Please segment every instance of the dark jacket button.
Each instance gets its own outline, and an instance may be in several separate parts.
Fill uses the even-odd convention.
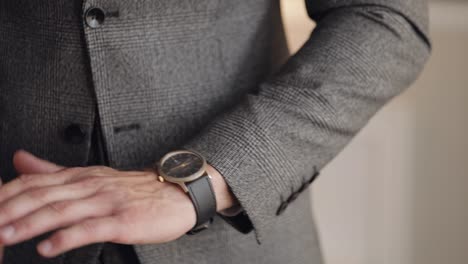
[[[97,28],[101,26],[104,23],[105,17],[106,16],[104,11],[100,8],[96,7],[91,7],[93,8],[89,8],[85,13],[85,20],[87,25],[91,28]]]
[[[65,140],[73,144],[79,144],[84,142],[86,138],[87,135],[85,130],[78,124],[72,123],[74,124],[71,124],[66,128],[64,132]]]
[[[277,210],[276,215],[278,215],[282,214],[287,207],[288,205],[287,201],[284,201],[284,203],[283,201]]]

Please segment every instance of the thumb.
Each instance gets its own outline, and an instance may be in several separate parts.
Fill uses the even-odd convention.
[[[65,168],[65,167],[56,164],[39,158],[31,153],[24,150],[19,150],[14,153],[13,159],[13,164],[15,168],[19,174],[30,174],[49,173],[53,173]]]

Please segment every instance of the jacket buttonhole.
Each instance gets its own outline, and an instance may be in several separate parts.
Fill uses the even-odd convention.
[[[117,126],[113,128],[115,134],[123,132],[125,132],[133,130],[137,130],[141,128],[140,124],[138,123],[134,123],[132,124],[125,125],[119,126]]]

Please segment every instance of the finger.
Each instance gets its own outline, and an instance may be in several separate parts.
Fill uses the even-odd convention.
[[[49,204],[38,210],[4,227],[0,228],[0,242],[8,245],[15,244],[47,232],[53,230],[79,222],[87,218],[105,216],[112,213],[112,204],[98,201],[95,197],[86,199],[66,201],[62,201]]]
[[[52,257],[70,250],[90,244],[101,242],[114,241],[118,236],[122,229],[119,224],[118,220],[115,217],[109,216],[108,217],[94,218],[85,220],[70,227],[56,232],[46,240],[39,243],[37,247],[39,253],[46,257]]]
[[[24,150],[19,150],[14,153],[13,159],[13,163],[15,168],[19,174],[28,174],[49,173],[53,173],[65,168],[65,167],[56,164],[43,159],[41,159],[31,153]]]
[[[49,186],[54,185],[62,184],[66,182],[75,174],[83,170],[83,168],[79,167],[75,167],[71,168],[68,168],[55,173],[49,174],[23,174],[11,181],[3,185],[0,189],[0,202],[10,198],[24,191],[32,188]]]
[[[0,226],[4,225],[28,214],[44,206],[53,202],[84,198],[96,193],[98,186],[91,181],[82,181],[80,182],[63,185],[56,185],[31,189],[12,197],[0,204]]]

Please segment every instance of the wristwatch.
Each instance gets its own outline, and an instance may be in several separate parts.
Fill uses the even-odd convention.
[[[196,152],[188,150],[175,150],[164,155],[155,165],[158,176],[158,180],[162,182],[166,181],[179,185],[190,197],[194,205],[196,213],[196,223],[192,229],[187,234],[191,235],[208,228],[209,224],[213,221],[213,216],[216,215],[216,198],[211,181],[211,177],[207,172],[207,163],[204,157],[200,154]]]

